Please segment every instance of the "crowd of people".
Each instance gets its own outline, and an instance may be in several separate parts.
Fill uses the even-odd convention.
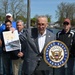
[[[74,64],[75,50],[74,51],[75,47],[75,32],[71,30],[71,23],[70,19],[66,18],[63,23],[63,27],[62,31],[59,31],[56,35],[52,33],[52,32],[47,29],[48,25],[48,20],[46,16],[38,16],[36,22],[36,28],[28,28],[28,29],[24,27],[24,22],[21,20],[13,21],[13,16],[9,13],[6,14],[5,24],[4,22],[0,28],[0,75],[66,75],[65,73],[66,69],[65,68],[67,64],[67,75],[73,75]],[[43,53],[44,49],[49,42],[53,41],[54,40],[59,40],[65,43],[69,50],[70,54],[68,62],[63,67],[59,68],[57,68],[54,70],[55,69],[49,66],[49,65],[45,63],[43,55],[44,55]],[[3,35],[2,33],[8,31],[12,31],[12,34],[15,30],[19,31],[18,32],[20,42],[21,46],[21,51],[20,49],[7,52],[5,46]]]

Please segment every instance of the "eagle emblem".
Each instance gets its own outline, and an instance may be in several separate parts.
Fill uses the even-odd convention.
[[[50,66],[54,68],[58,68],[64,65],[66,65],[64,64],[68,61],[69,55],[69,51],[67,47],[63,42],[56,40],[54,41],[52,41],[47,44],[44,50],[44,61]]]
[[[51,51],[52,55],[49,57],[53,60],[58,61],[63,57],[62,52],[63,51]]]

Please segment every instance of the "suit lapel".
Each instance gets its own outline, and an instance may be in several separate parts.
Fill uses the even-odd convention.
[[[48,30],[45,31],[47,31],[46,36],[45,45],[43,46],[46,46],[47,45],[49,41],[51,41],[50,37],[51,39],[51,36]]]
[[[39,52],[38,40],[38,36],[35,40],[35,43],[37,48],[37,52]]]
[[[32,30],[32,35],[34,39],[35,44],[37,48],[37,52],[36,50],[37,54],[39,51],[38,40],[38,30],[36,28]],[[35,35],[34,36],[34,34],[35,34]]]
[[[50,37],[51,37],[49,32],[48,31],[47,29],[46,32],[46,37],[44,46],[42,50],[42,53],[45,47],[48,43],[50,41]]]
[[[49,41],[53,41],[50,39],[52,38],[49,31],[47,29],[46,32],[46,37],[44,46],[41,53],[42,53],[45,47],[48,43]],[[37,34],[37,38],[36,36],[35,43],[36,45],[38,50],[36,51],[39,52],[39,48],[38,41],[38,32]]]

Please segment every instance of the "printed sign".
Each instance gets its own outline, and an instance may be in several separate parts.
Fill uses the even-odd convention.
[[[20,51],[21,47],[19,38],[18,31],[16,29],[12,34],[12,31],[7,31],[3,32],[3,35],[5,46],[6,51],[10,51],[17,50],[19,49]]]

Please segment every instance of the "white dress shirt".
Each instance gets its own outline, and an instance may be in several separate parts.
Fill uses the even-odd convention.
[[[46,29],[45,32],[42,34],[44,35],[38,34],[38,40],[39,52],[41,53],[42,50],[44,46],[46,37]]]

